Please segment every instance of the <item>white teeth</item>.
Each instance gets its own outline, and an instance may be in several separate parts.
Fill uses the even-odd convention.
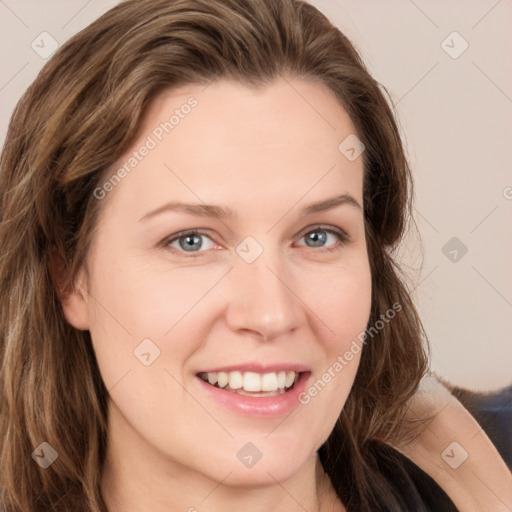
[[[225,387],[228,383],[229,378],[228,377],[228,373],[224,372],[218,372],[218,386],[221,388]]]
[[[295,372],[291,371],[286,374],[285,386],[288,387],[290,387],[293,383],[295,379]]]
[[[261,378],[261,391],[274,391],[278,389],[278,382],[276,373],[267,373],[269,374],[264,374]]]
[[[243,375],[243,387],[245,391],[257,392],[261,391],[261,378],[259,374],[254,372],[245,372]]]
[[[229,390],[239,390],[241,395],[244,392],[271,392],[291,387],[297,379],[299,374],[294,371],[283,371],[261,374],[254,372],[247,372],[234,371],[230,372],[213,372],[200,374],[201,378],[212,385],[216,385],[222,389],[229,385]]]
[[[229,387],[233,389],[238,389],[242,387],[243,385],[243,377],[241,372],[235,371],[233,372],[229,372],[228,377],[229,375]]]

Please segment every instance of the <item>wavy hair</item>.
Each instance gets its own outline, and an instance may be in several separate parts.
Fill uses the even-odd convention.
[[[365,147],[363,189],[365,228],[372,275],[372,306],[368,327],[374,325],[392,304],[399,303],[403,309],[364,347],[354,385],[332,433],[318,452],[325,470],[348,510],[404,510],[376,467],[372,442],[388,443],[403,433],[403,417],[408,399],[413,395],[428,365],[428,342],[396,261],[396,250],[411,220],[412,178],[388,92],[371,76],[351,41],[313,6],[298,0],[128,0],[117,5],[69,40],[51,58],[18,103],[12,116],[0,161],[0,385],[0,436],[1,440],[0,505],[6,512],[107,511],[100,489],[100,477],[106,449],[108,394],[99,372],[89,332],[75,329],[65,321],[59,298],[61,290],[70,289],[80,266],[86,262],[101,202],[92,195],[113,165],[134,141],[150,102],[163,90],[187,84],[201,84],[228,77],[244,84],[265,86],[282,75],[315,80],[328,86],[348,113]],[[45,440],[58,452],[58,458],[46,471],[33,461],[30,453]],[[63,262],[63,278],[58,283],[51,269],[57,259]]]

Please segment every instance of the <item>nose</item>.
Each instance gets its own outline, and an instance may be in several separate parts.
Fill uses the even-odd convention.
[[[263,337],[268,341],[290,333],[299,326],[303,316],[303,305],[295,288],[293,278],[290,271],[286,271],[286,266],[278,256],[274,256],[277,251],[271,253],[270,249],[266,249],[253,263],[248,263],[241,258],[237,258],[233,269],[229,274],[228,302],[226,316],[227,325],[235,332],[242,332],[249,331]]]

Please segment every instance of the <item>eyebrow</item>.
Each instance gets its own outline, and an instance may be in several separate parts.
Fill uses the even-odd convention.
[[[178,202],[169,202],[156,209],[149,212],[141,217],[138,222],[146,221],[160,214],[167,212],[181,212],[199,216],[208,217],[218,219],[229,219],[234,217],[235,213],[230,209],[223,206],[203,204],[193,204]],[[308,205],[300,210],[299,215],[301,218],[308,215],[319,212],[329,210],[342,205],[349,205],[362,210],[361,206],[354,197],[349,194],[342,194]]]

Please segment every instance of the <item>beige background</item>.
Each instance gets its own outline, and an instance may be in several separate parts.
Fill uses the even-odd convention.
[[[407,143],[416,182],[416,219],[425,248],[422,267],[417,240],[411,239],[402,252],[403,262],[418,270],[412,273],[414,295],[431,341],[434,369],[457,384],[485,390],[512,383],[512,239],[511,235],[512,177],[510,170],[512,158],[512,3],[507,0],[450,1],[440,0],[313,0],[315,4],[355,42],[372,73],[392,94]],[[17,101],[46,61],[30,45],[45,31],[60,44],[118,2],[99,0],[19,0],[0,0],[0,27],[2,35],[0,85],[0,139],[3,144],[9,118]],[[443,246],[456,236],[459,246]],[[461,243],[468,249],[462,258]]]

